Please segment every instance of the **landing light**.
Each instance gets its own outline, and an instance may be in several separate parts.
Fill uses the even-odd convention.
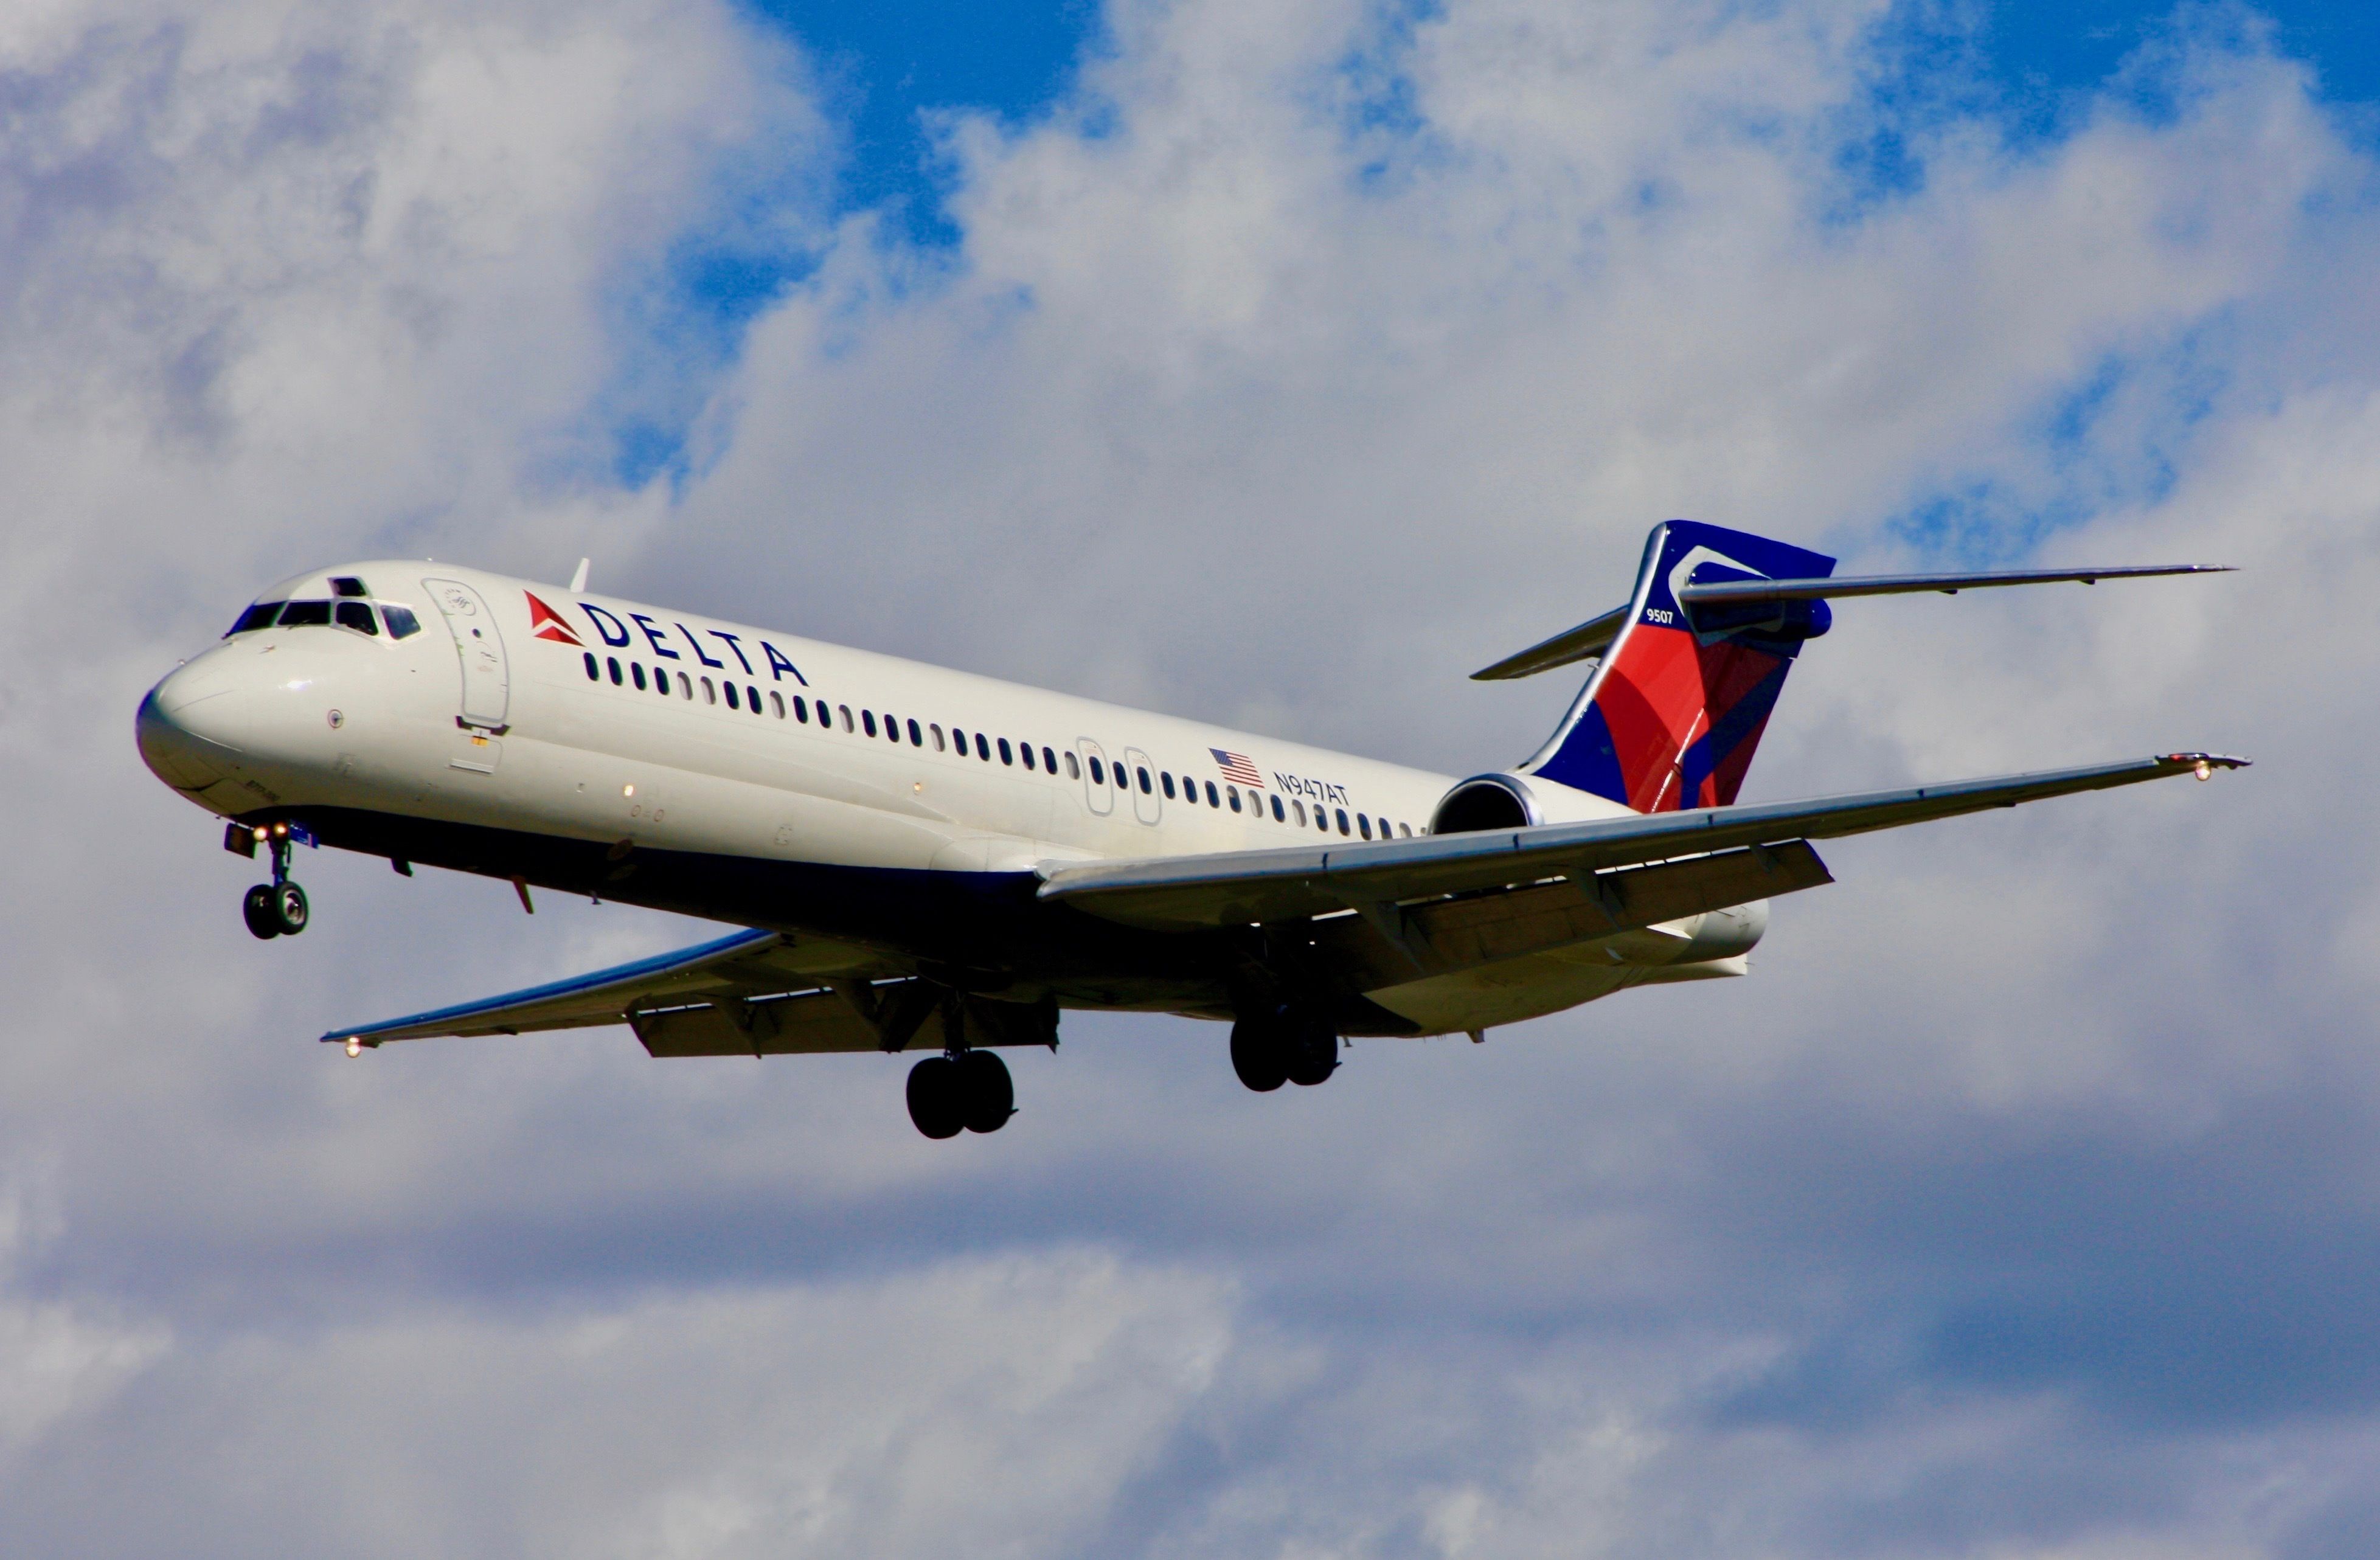
[[[345,1046],[346,1053],[350,1058],[359,1057],[362,1046],[358,1038],[350,1036],[346,1041]]]
[[[264,826],[257,826],[252,830],[253,838],[259,842],[263,842],[269,840],[271,836],[271,829]]]
[[[2208,762],[2203,759],[2196,764],[2193,771],[2196,779],[2202,782],[2208,780],[2211,777],[2211,768]]]
[[[637,792],[634,783],[624,784],[623,792],[624,797],[633,797]]]

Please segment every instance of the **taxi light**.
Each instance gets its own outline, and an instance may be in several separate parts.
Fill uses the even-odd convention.
[[[2202,758],[2194,767],[2194,774],[2196,779],[2201,781],[2207,781],[2211,777],[2211,765]]]
[[[356,1058],[359,1056],[362,1046],[358,1038],[351,1036],[346,1041],[345,1046],[346,1054],[350,1058]]]
[[[257,826],[252,831],[253,837],[257,841],[261,842],[268,840],[272,833],[271,829],[264,826]]]

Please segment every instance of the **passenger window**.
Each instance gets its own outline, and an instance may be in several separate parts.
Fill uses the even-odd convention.
[[[906,723],[911,745],[921,748],[925,745],[919,724],[912,718]]]
[[[1229,803],[1231,809],[1236,813],[1244,810],[1243,801],[1240,792],[1235,789],[1230,789],[1229,793]]]
[[[1041,750],[1045,770],[1054,777],[1057,768],[1056,757],[1051,749],[1044,744]]]
[[[1145,768],[1136,768],[1135,772],[1139,791],[1145,794],[1150,794],[1152,788],[1149,771]]]
[[[1019,744],[1024,767],[1030,771],[1037,768],[1034,746],[1028,743]]]
[[[606,665],[610,682],[614,685],[621,685],[624,682],[622,668],[616,658],[606,658]]]
[[[946,744],[943,730],[938,723],[929,723],[929,730],[930,733],[934,751],[941,753],[946,751]]]
[[[847,706],[837,705],[842,730],[847,734],[855,730],[853,717]]]
[[[1294,801],[1292,805],[1295,825],[1300,828],[1304,827],[1307,821],[1305,810],[1302,801]]]
[[[795,717],[799,722],[807,724],[809,720],[808,707],[806,699],[801,695],[796,695],[792,702]]]
[[[1271,814],[1275,821],[1286,821],[1282,801],[1278,795],[1273,795],[1270,799],[1269,803]]]
[[[689,700],[693,697],[693,685],[686,673],[680,671],[675,675],[680,696]]]
[[[286,603],[280,601],[254,603],[246,609],[225,637],[270,626]]]
[[[1172,799],[1176,794],[1176,788],[1172,775],[1169,772],[1160,771],[1160,788],[1164,798]]]
[[[1081,770],[1075,753],[1069,751],[1063,756],[1069,780],[1075,780],[1081,778]]]
[[[1220,807],[1221,804],[1215,783],[1211,781],[1207,781],[1205,787],[1208,804],[1211,807]]]
[[[600,681],[601,673],[596,657],[590,652],[585,652],[583,658],[586,671],[589,681]]]
[[[1368,841],[1373,836],[1371,821],[1369,817],[1359,813],[1356,817],[1361,837]]]
[[[1090,777],[1093,783],[1104,785],[1106,781],[1101,758],[1093,756],[1088,761]]]
[[[897,744],[901,740],[899,722],[892,715],[885,714],[882,719],[884,734],[888,740]]]
[[[646,672],[641,664],[632,662],[629,669],[634,685],[638,691],[645,691],[647,684]]]
[[[731,682],[723,682],[722,685],[724,697],[727,707],[732,709],[739,708],[737,687]]]
[[[772,715],[781,720],[785,717],[786,709],[783,696],[776,690],[771,690],[769,696]]]
[[[331,622],[331,602],[327,600],[290,601],[284,609],[279,618],[279,624],[285,627],[303,626],[327,626]]]
[[[383,605],[382,609],[392,639],[404,639],[419,631],[420,625],[417,616],[409,608],[400,605]]]
[[[1010,740],[1002,737],[997,743],[1001,762],[1005,766],[1013,766],[1014,760]]]
[[[861,718],[864,733],[870,738],[877,736],[877,727],[874,712],[862,709]]]
[[[1408,824],[1399,823],[1398,828],[1400,836],[1403,838],[1413,838],[1413,831]]]
[[[711,680],[705,676],[700,681],[703,701],[708,706],[717,703],[717,695]]]
[[[985,734],[978,732],[975,737],[975,744],[978,756],[982,761],[990,762],[991,755],[989,742]]]
[[[672,690],[670,675],[666,669],[655,668],[651,675],[651,688],[658,695],[665,698],[671,695]]]
[[[1348,836],[1352,832],[1348,815],[1344,809],[1336,809],[1336,820],[1338,831],[1342,836]]]
[[[334,597],[341,598],[365,598],[370,594],[364,583],[358,578],[351,576],[336,576],[328,581]]]

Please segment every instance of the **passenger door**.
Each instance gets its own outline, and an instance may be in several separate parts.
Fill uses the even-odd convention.
[[[461,696],[458,724],[492,735],[501,734],[506,726],[509,680],[506,653],[492,612],[479,591],[460,581],[432,577],[422,582],[453,634],[461,667]]]
[[[1153,825],[1160,821],[1160,800],[1155,789],[1155,766],[1146,753],[1135,747],[1126,747],[1122,759],[1127,768],[1126,779],[1132,787],[1135,815],[1140,823]],[[1141,782],[1144,776],[1148,779],[1146,786]]]
[[[1112,813],[1114,802],[1113,769],[1107,762],[1103,750],[1098,743],[1087,737],[1078,739],[1077,753],[1083,767],[1083,781],[1089,811],[1095,816],[1107,816]]]

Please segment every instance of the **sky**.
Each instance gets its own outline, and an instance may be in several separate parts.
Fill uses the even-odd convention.
[[[2380,42],[2352,7],[1173,0],[964,9],[542,0],[40,0],[0,14],[0,777],[13,829],[0,981],[0,1550],[12,1555],[1050,1556],[1846,1556],[1922,1560],[2356,1560],[2380,1528],[2379,837],[2365,819],[2380,565]],[[1650,525],[1682,514],[1837,553],[1846,570],[2209,561],[2221,577],[1852,603],[1797,666],[1744,790],[1756,802],[2200,747],[2253,756],[2254,768],[1832,844],[1835,886],[1779,901],[1749,979],[1633,993],[1468,1043],[1362,1041],[1326,1087],[1253,1096],[1232,1079],[1220,1029],[1178,1019],[1069,1015],[1058,1053],[1015,1059],[1021,1114],[999,1135],[928,1143],[904,1119],[899,1060],[650,1061],[624,1030],[395,1046],[351,1062],[315,1034],[704,939],[715,927],[433,873],[307,854],[308,935],[258,944],[236,912],[255,868],[139,765],[130,727],[140,695],[274,578],[342,559],[433,556],[560,582],[587,555],[600,589],[1467,775],[1532,752],[1572,692],[1560,678],[1476,685],[1466,673],[1618,601]]]

